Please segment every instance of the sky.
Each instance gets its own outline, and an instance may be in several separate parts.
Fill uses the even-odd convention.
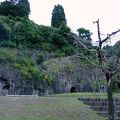
[[[96,43],[97,39],[97,28],[95,24],[93,24],[93,21],[95,21],[99,18],[100,22],[101,33],[105,35],[117,30],[120,29],[120,0],[29,0],[31,9],[31,13],[29,17],[32,20],[36,23],[40,25],[45,25],[49,26],[51,25],[51,21],[52,11],[54,7],[54,5],[60,4],[64,7],[64,11],[66,16],[67,21],[67,25],[71,28],[72,31],[77,33],[77,31],[76,30],[81,27],[85,27],[83,28],[88,29],[93,33],[92,37],[93,39],[93,43]],[[120,34],[119,34],[114,37],[113,37],[109,43],[113,45],[120,37]],[[5,0],[0,0],[0,1],[4,1]],[[104,37],[106,36],[101,36]]]
[[[93,24],[93,21],[95,21],[99,18],[100,22],[101,33],[105,35],[117,30],[120,28],[120,0],[29,0],[31,8],[31,10],[30,19],[34,21],[35,23],[49,26],[51,25],[51,16],[54,5],[60,4],[64,7],[64,11],[66,16],[67,21],[67,25],[70,27],[73,32],[76,32],[77,29],[81,27],[83,27],[90,30],[93,34],[92,36],[94,43],[97,41],[97,28],[95,24]],[[112,38],[110,43],[113,44],[119,39],[120,34]]]

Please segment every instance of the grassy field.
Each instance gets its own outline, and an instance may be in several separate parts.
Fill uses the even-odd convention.
[[[107,93],[100,93],[96,92],[98,93],[94,92],[82,92],[80,93],[71,93],[57,94],[53,95],[53,97],[70,97],[83,98],[107,98]],[[116,97],[120,97],[120,93],[114,93],[113,95],[116,99]]]
[[[78,98],[83,97],[105,97],[106,95],[106,94],[88,93],[78,93],[74,94],[63,94],[51,96],[43,97],[32,96],[22,97],[0,97],[0,120],[106,120],[106,119],[96,114],[95,111],[92,110],[88,107],[90,106],[84,105],[80,100],[79,102]]]

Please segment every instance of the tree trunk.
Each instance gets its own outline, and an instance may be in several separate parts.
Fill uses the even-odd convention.
[[[113,95],[113,84],[112,79],[108,86],[108,93],[107,91],[108,97],[108,120],[115,120],[115,116],[114,118],[115,113],[115,109]],[[109,80],[110,82],[110,79]]]

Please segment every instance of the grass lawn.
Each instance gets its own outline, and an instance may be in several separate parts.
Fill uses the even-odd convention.
[[[101,97],[106,96],[105,94],[89,93],[77,93],[75,94],[63,94],[51,96],[43,97],[32,96],[24,97],[0,97],[0,120],[106,120],[105,118],[98,115],[94,111],[89,108],[89,106],[85,105],[80,101],[79,102],[78,98],[83,97]]]
[[[107,98],[107,93],[100,93],[96,92],[98,93],[94,92],[83,92],[79,93],[70,93],[60,94],[56,94],[52,96],[55,97],[71,97],[84,98]],[[114,97],[117,98],[115,97],[120,97],[120,93],[114,93]]]

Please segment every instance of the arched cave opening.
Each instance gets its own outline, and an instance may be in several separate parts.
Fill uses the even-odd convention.
[[[10,84],[8,79],[5,79],[0,77],[0,81],[2,90],[9,90],[10,88]]]
[[[77,88],[75,87],[71,87],[70,92],[71,93],[76,93],[77,92]]]
[[[5,89],[8,90],[10,89],[10,84],[5,84],[7,85],[4,85],[2,89],[5,90]]]
[[[10,84],[9,80],[7,79],[5,79],[0,77],[0,96],[3,96],[7,95],[11,85]]]

